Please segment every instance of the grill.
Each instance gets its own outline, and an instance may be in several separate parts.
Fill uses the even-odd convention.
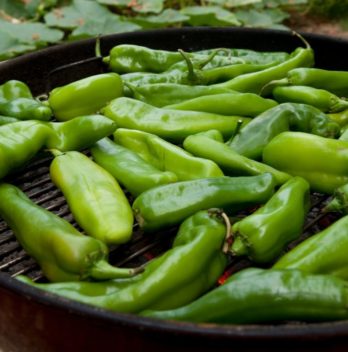
[[[87,306],[45,293],[17,281],[13,277],[24,274],[39,282],[46,281],[37,263],[24,252],[6,223],[0,220],[0,350],[9,351],[62,351],[79,350],[92,351],[103,348],[131,351],[148,348],[156,351],[181,349],[191,351],[231,350],[235,346],[249,351],[257,347],[259,351],[272,349],[314,351],[331,349],[336,351],[345,350],[344,342],[348,335],[348,323],[344,322],[309,324],[294,322],[275,325],[219,326],[212,324],[200,324],[161,322],[133,315],[110,312]],[[300,44],[289,32],[243,29],[222,29],[192,28],[141,32],[101,37],[104,56],[112,46],[121,43],[133,43],[156,48],[194,50],[222,46],[251,48],[257,50],[279,50],[290,51]],[[55,87],[104,70],[101,61],[93,58],[94,50],[94,39],[58,46],[12,60],[0,65],[0,81],[19,79],[27,82],[36,94],[42,94]],[[43,151],[22,171],[5,179],[23,190],[33,201],[67,220],[80,230],[75,222],[61,193],[50,180],[49,167],[52,157]],[[175,228],[149,235],[144,235],[135,223],[133,239],[128,244],[111,247],[109,261],[116,266],[139,266],[165,251],[169,247],[176,232]],[[308,34],[307,38],[315,50],[317,61],[316,66],[331,69],[347,69],[342,52],[347,49],[348,42]],[[303,234],[299,240],[290,244],[288,249],[309,236],[320,231],[336,220],[337,216],[320,212],[328,198],[320,194],[311,194],[312,207],[307,219]],[[232,258],[222,279],[252,264],[246,259]]]

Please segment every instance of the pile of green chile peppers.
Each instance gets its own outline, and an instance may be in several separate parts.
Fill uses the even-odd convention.
[[[339,187],[348,183],[348,142],[343,140],[331,139],[307,133],[297,132],[282,132],[270,141],[263,151],[263,161],[267,164],[279,170],[286,172],[293,176],[298,176],[302,177],[308,181],[312,190],[326,194],[331,194]]]
[[[193,302],[176,309],[166,310],[147,310],[140,314],[144,316],[161,319],[184,321],[226,324],[244,324],[294,320],[317,321],[343,320],[348,318],[348,286],[347,282],[339,278],[328,275],[313,275],[296,270],[269,270],[250,268],[231,276],[224,284],[210,291]]]
[[[206,178],[213,177],[220,177],[225,175],[214,161],[204,158],[194,156],[178,146],[164,140],[156,135],[141,131],[119,128],[113,134],[115,141],[119,144],[133,151],[146,161],[158,169],[164,171],[168,171],[174,173],[177,177],[177,181],[183,181]]]
[[[121,145],[114,142],[108,138],[104,138],[95,143],[91,150],[94,161],[106,170],[135,197],[147,190],[160,185],[178,181],[175,173],[168,171],[161,171],[145,160],[141,156],[129,149]]]
[[[113,176],[85,155],[76,151],[72,151],[63,153],[53,149],[54,158],[50,166],[50,175],[53,182],[62,192],[76,221],[87,234],[104,242],[109,245],[114,244],[120,244],[129,241],[133,232],[133,215],[131,207],[123,191]]]
[[[222,250],[226,235],[226,226],[219,210],[213,209],[199,212],[188,218],[181,224],[171,248],[164,253],[147,264],[143,273],[129,279],[115,280],[104,282],[79,282],[38,284],[30,282],[27,278],[18,278],[41,289],[91,305],[119,312],[138,313],[146,309],[173,309],[189,303],[213,287],[227,265],[227,258]]]
[[[183,181],[157,187],[144,192],[135,199],[132,206],[138,223],[145,231],[155,230],[175,225],[183,221],[184,219],[198,211],[214,207],[226,209],[226,211],[233,212],[253,206],[262,204],[268,200],[273,194],[275,190],[276,182],[274,178],[271,174],[266,173],[258,176],[224,177],[206,178],[189,181]]]
[[[284,249],[287,244],[296,239],[302,234],[305,220],[310,207],[309,186],[308,182],[299,177],[293,177],[279,188],[279,190],[268,200],[266,204],[258,209],[250,215],[233,224],[232,229],[232,236],[234,240],[230,249],[233,255],[239,256],[246,255],[255,263],[269,263],[278,257]]]
[[[84,280],[91,278],[101,280],[126,277],[130,277],[138,273],[139,269],[118,268],[111,265],[107,262],[108,248],[103,242],[78,232],[70,223],[45,209],[35,204],[18,188],[11,184],[4,183],[0,185],[0,215],[13,231],[17,239],[27,253],[38,262],[45,276],[52,282]]]
[[[266,111],[255,118],[237,133],[232,136],[226,143],[237,152],[249,158],[257,160],[261,160],[263,150],[271,141],[274,137],[283,132],[291,130],[305,132],[329,138],[333,138],[337,137],[340,131],[340,126],[319,110],[311,105],[292,103],[284,103],[274,107]]]

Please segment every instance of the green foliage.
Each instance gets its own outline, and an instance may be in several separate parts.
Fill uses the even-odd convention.
[[[340,17],[347,16],[348,14],[348,0],[310,0],[308,1],[309,5],[309,11],[312,13],[328,17]]]

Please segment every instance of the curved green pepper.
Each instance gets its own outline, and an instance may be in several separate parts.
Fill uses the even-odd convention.
[[[53,182],[62,192],[76,221],[87,234],[108,244],[118,244],[126,242],[130,239],[133,231],[133,215],[131,207],[125,195],[115,179],[105,170],[90,159],[84,154],[74,151],[63,153],[57,151],[53,151],[55,157],[50,166],[50,175]]]
[[[285,131],[292,130],[306,132],[330,138],[336,137],[339,133],[339,125],[331,120],[323,113],[314,107],[304,104],[288,103],[284,103],[266,111],[255,118],[246,126],[239,131],[234,137],[226,143],[237,152],[251,159],[261,159],[263,149],[277,135]]]
[[[107,117],[115,121],[118,127],[140,130],[146,132],[152,133],[166,139],[176,142],[180,142],[188,135],[212,129],[216,129],[225,135],[231,135],[235,129],[239,120],[247,123],[250,119],[241,117],[221,115],[191,111],[182,111],[157,108],[136,100],[129,98],[122,97],[114,100],[103,109],[102,113]]]
[[[115,73],[105,73],[88,77],[54,89],[50,92],[48,102],[57,120],[62,121],[66,121],[78,116],[87,115],[96,113],[113,99],[123,95],[123,88],[122,81],[119,75]]]
[[[309,183],[300,177],[294,177],[281,186],[279,190],[274,194],[266,204],[250,215],[235,223],[232,227],[232,231],[234,239],[231,249],[232,254],[237,256],[246,255],[253,261],[257,263],[266,263],[272,261],[280,254],[287,244],[296,239],[302,234],[305,219],[310,206],[309,193]]]
[[[9,80],[0,86],[0,101],[9,101],[21,98],[33,99],[33,97],[29,87],[23,82],[18,80]]]
[[[347,254],[348,244],[348,216],[344,216],[322,231],[308,238],[292,249],[283,256],[274,264],[273,268],[278,269],[297,269],[307,273],[316,274],[328,274],[337,276],[347,280],[348,278],[348,258]]]
[[[156,135],[136,130],[131,130],[119,128],[115,131],[114,136],[116,142],[132,150],[142,157],[145,160],[160,170],[173,172],[179,181],[191,180],[200,178],[217,177],[223,176],[224,174],[215,162],[202,158],[196,157],[179,147],[164,140]]]
[[[0,115],[0,126],[16,122],[18,122],[21,120],[12,117],[4,116]]]
[[[116,143],[107,138],[104,138],[96,143],[91,149],[92,154],[94,161],[106,170],[130,192],[134,197],[149,189],[164,184],[175,182],[177,181],[177,177],[173,172],[167,171],[162,171],[156,168],[146,161],[135,152]]]
[[[226,233],[226,228],[220,215],[215,211],[203,211],[195,214],[184,222],[180,227],[173,244],[172,248],[146,265],[144,272],[136,277],[129,279],[97,283],[88,283],[78,282],[55,284],[32,284],[36,287],[88,304],[103,308],[122,312],[137,313],[145,309],[170,309],[189,303],[213,286],[225,269],[227,262],[226,256],[221,249],[223,245]]]
[[[337,123],[342,127],[343,127],[347,126],[348,122],[348,109],[347,109],[337,113],[327,114],[328,117],[333,121]]]
[[[347,301],[348,297],[348,288],[346,282],[338,278],[327,275],[311,275],[295,270],[265,270],[252,268],[244,270],[228,279],[225,284],[211,291],[188,305],[173,310],[153,311],[144,311],[142,315],[154,318],[195,322],[230,324],[243,324],[293,320],[320,321],[347,319],[348,315]]]
[[[290,102],[306,104],[313,106],[325,112],[330,113],[339,112],[343,110],[348,108],[348,102],[325,90],[311,87],[303,86],[286,86],[284,87],[280,86],[274,88],[272,92],[273,96],[279,103]]]
[[[200,210],[207,209],[213,207],[220,207],[228,210],[245,209],[250,206],[257,204],[261,204],[268,200],[272,195],[276,184],[275,180],[271,174],[263,174],[258,176],[236,177],[221,177],[201,179],[190,181],[184,181],[156,187],[145,192],[136,198],[132,206],[139,224],[145,231],[171,226],[179,223],[189,216]]]
[[[334,190],[348,182],[348,142],[344,141],[326,138],[306,133],[296,132],[283,132],[277,136],[264,148],[263,155],[263,161],[267,164],[271,166],[295,176],[299,176],[305,178],[310,184],[312,190],[328,194],[332,194]]]
[[[69,223],[63,219],[32,202],[20,189],[12,185],[4,183],[0,185],[0,214],[14,232],[17,239],[24,249],[30,255],[38,262],[47,278],[51,281],[66,281],[81,280],[90,278],[99,279],[108,279],[120,277],[128,277],[135,274],[140,270],[136,269],[119,268],[111,266],[106,260],[108,251],[106,245],[102,242],[94,238],[83,235],[79,232]]]
[[[269,173],[273,175],[277,183],[278,184],[282,184],[288,180],[291,176],[283,172],[277,170],[267,165],[245,157],[239,154],[220,140],[207,136],[207,132],[188,136],[183,143],[184,148],[194,155],[203,158],[211,160],[221,167],[221,168],[227,176],[258,175],[265,173]],[[212,130],[211,133],[218,133],[220,132]]]

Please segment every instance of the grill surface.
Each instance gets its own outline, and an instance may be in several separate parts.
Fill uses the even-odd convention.
[[[277,325],[230,326],[217,326],[213,324],[197,324],[162,322],[130,315],[103,311],[45,293],[12,279],[16,275],[25,274],[37,281],[46,281],[36,262],[25,253],[6,224],[0,218],[0,299],[1,303],[0,326],[0,350],[9,351],[63,351],[78,350],[93,351],[97,348],[112,348],[116,339],[120,350],[134,351],[140,348],[173,351],[179,348],[189,351],[231,350],[231,347],[243,347],[244,351],[253,350],[284,350],[312,351],[326,350],[330,341],[330,350],[346,351],[345,340],[348,336],[348,322],[308,324],[294,322]],[[130,43],[165,49],[175,50],[179,47],[188,50],[226,46],[250,48],[256,50],[284,50],[289,52],[301,44],[287,32],[244,29],[223,29],[192,28],[154,31],[108,36],[102,38],[102,48],[105,53],[115,44]],[[103,71],[98,59],[49,74],[59,66],[92,57],[94,52],[94,40],[88,40],[52,48],[16,59],[0,65],[0,81],[19,79],[27,82],[36,94],[41,94],[52,88],[89,75]],[[78,228],[61,193],[52,183],[49,176],[50,155],[42,153],[25,168],[4,180],[18,186],[35,202],[69,221]],[[143,235],[136,224],[131,243],[111,248],[109,260],[112,264],[120,266],[139,266],[168,249],[177,230],[173,229],[159,233]],[[346,51],[348,42],[312,35],[306,36],[315,51],[317,60],[316,66],[331,69],[347,69],[345,57],[339,54]],[[324,229],[336,219],[336,215],[324,214],[320,211],[327,200],[325,196],[318,194],[311,194],[312,208],[307,219],[304,232],[299,240],[290,244],[289,249],[305,238]],[[251,264],[247,259],[231,259],[225,277]]]

